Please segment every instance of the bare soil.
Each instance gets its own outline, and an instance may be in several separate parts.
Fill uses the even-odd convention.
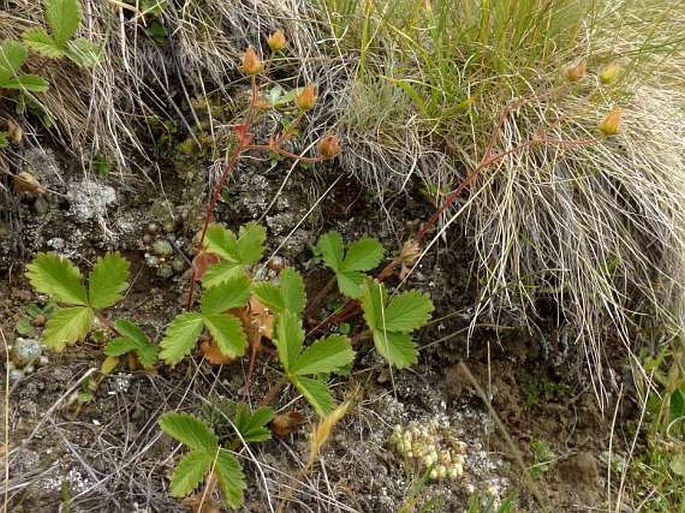
[[[350,379],[334,387],[339,400],[359,385],[362,399],[339,425],[313,470],[300,473],[309,453],[309,423],[289,435],[241,452],[249,485],[244,512],[275,511],[285,499],[284,511],[350,511],[373,512],[420,511],[465,512],[472,497],[518,498],[518,504],[527,511],[583,511],[604,505],[607,494],[607,459],[613,411],[600,412],[588,379],[583,374],[578,348],[561,346],[556,328],[533,336],[512,318],[498,325],[480,326],[467,338],[475,291],[468,240],[455,230],[422,264],[408,284],[430,293],[437,307],[433,323],[421,333],[422,354],[419,366],[404,372],[390,372],[372,351],[362,350]],[[247,361],[217,368],[192,358],[172,370],[162,367],[151,373],[121,369],[102,380],[91,402],[81,403],[78,396],[102,363],[101,342],[90,339],[59,354],[48,353],[48,363],[9,384],[9,408],[5,413],[9,428],[9,510],[15,512],[168,512],[190,510],[167,494],[169,474],[180,455],[175,443],[161,433],[156,420],[165,411],[182,410],[200,414],[207,405],[225,398],[239,398],[247,370]],[[15,329],[30,302],[43,306],[45,299],[32,293],[22,269],[36,251],[57,250],[85,269],[105,251],[118,250],[132,261],[132,285],[124,302],[109,313],[112,318],[131,317],[158,339],[169,319],[181,310],[188,281],[188,259],[192,257],[192,239],[203,216],[208,190],[208,161],[202,156],[165,161],[149,183],[141,177],[85,176],[51,154],[28,155],[28,167],[50,192],[36,197],[12,195],[4,207],[3,222],[10,227],[0,241],[0,305],[2,329],[10,347],[19,335]],[[306,274],[311,298],[328,276],[312,263],[310,246],[328,229],[337,228],[347,240],[368,233],[394,251],[433,210],[416,191],[409,190],[385,201],[386,209],[361,185],[329,168],[294,170],[281,189],[288,168],[257,162],[238,169],[216,216],[234,230],[243,222],[257,218],[269,228],[268,254],[280,246],[279,254]],[[394,426],[425,425],[433,419],[466,444],[464,475],[458,479],[421,482],[422,473],[399,455],[390,440]],[[256,405],[278,378],[275,363],[263,354],[252,379],[249,402]],[[282,411],[300,410],[311,423],[316,415],[289,389],[284,390],[275,406]],[[637,415],[631,408],[620,408],[617,426],[628,425]],[[158,239],[170,242],[174,253],[159,255],[153,250]],[[626,446],[622,429],[614,433],[613,450],[621,454]],[[541,442],[549,448],[545,461],[538,461],[532,448]],[[332,183],[336,185],[302,223],[293,230]],[[611,355],[620,381],[622,354],[617,348]],[[316,315],[335,305],[332,296]]]

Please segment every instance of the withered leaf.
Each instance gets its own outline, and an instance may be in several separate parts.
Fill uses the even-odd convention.
[[[294,431],[299,426],[306,423],[306,419],[302,413],[298,411],[290,411],[283,414],[276,415],[269,425],[271,431],[275,436],[284,437]]]

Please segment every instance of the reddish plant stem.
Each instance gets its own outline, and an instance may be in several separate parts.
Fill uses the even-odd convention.
[[[253,120],[255,108],[255,103],[258,91],[255,77],[251,76],[251,95],[250,104],[243,124],[244,136],[237,138],[236,145],[230,154],[225,164],[220,178],[213,191],[212,197],[208,206],[202,231],[198,244],[199,248],[203,247],[205,236],[214,214],[217,204],[227,180],[232,173],[243,151],[250,146],[249,141],[249,135]],[[192,310],[192,305],[195,285],[198,278],[193,270],[186,306],[186,310]]]
[[[266,144],[254,144],[246,147],[245,149],[255,150],[270,151],[277,154],[300,161],[308,163],[316,163],[321,162],[328,159],[325,157],[305,157],[297,155],[281,148],[277,146]]]

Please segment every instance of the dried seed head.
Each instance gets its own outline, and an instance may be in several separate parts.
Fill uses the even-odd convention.
[[[599,75],[600,81],[604,84],[610,84],[614,82],[620,73],[620,69],[619,65],[615,63],[612,63],[605,66],[600,70]]]
[[[329,159],[335,157],[340,151],[340,138],[334,133],[329,133],[319,141],[318,148],[319,154],[323,157]]]
[[[264,66],[257,53],[254,48],[250,46],[243,55],[242,62],[241,70],[246,74],[252,76],[259,74],[263,70]]]
[[[399,262],[406,266],[413,266],[421,253],[421,246],[417,241],[413,239],[408,239],[404,244],[401,250],[400,254],[398,258]]]
[[[19,193],[24,193],[31,196],[39,195],[45,193],[45,189],[35,177],[30,172],[23,171],[15,176],[13,182],[15,191]]]
[[[297,97],[295,99],[295,103],[298,108],[303,111],[307,111],[313,109],[316,104],[318,97],[315,85],[313,84],[309,84],[304,87]]]
[[[587,64],[583,59],[574,65],[570,66],[565,69],[564,74],[565,78],[570,82],[576,82],[580,80],[585,76],[587,68]]]
[[[23,138],[23,130],[20,125],[13,120],[9,118],[6,122],[6,129],[9,140],[16,145],[20,144]]]
[[[284,33],[282,29],[278,29],[268,37],[267,42],[268,46],[272,51],[277,52],[282,51],[285,47],[287,43]]]
[[[616,107],[609,112],[598,126],[602,133],[607,136],[614,135],[618,133],[620,129],[622,121],[622,111],[620,108]]]

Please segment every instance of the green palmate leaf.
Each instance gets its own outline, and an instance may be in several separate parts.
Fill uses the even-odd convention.
[[[415,290],[411,290],[395,296],[391,300],[385,311],[385,329],[389,331],[408,333],[425,325],[430,319],[434,307],[429,297],[425,294]]]
[[[217,452],[214,470],[217,478],[218,483],[224,497],[225,502],[232,508],[238,508],[243,504],[244,498],[244,491],[247,487],[245,481],[245,477],[239,462],[230,452],[222,448]]]
[[[28,54],[26,48],[22,45],[16,42],[10,41],[6,41],[0,45],[0,83],[4,83],[17,75],[19,70],[26,60]]]
[[[45,0],[45,15],[53,35],[55,41],[58,46],[65,47],[66,43],[75,33],[81,21],[82,12],[78,0]]]
[[[202,284],[206,287],[212,287],[239,277],[245,275],[245,271],[243,266],[234,262],[226,261],[218,264],[214,264],[208,267],[207,271],[202,275]]]
[[[84,305],[88,304],[86,290],[82,282],[82,277],[79,269],[68,260],[55,253],[39,253],[31,264],[27,266],[27,275],[32,285],[38,292],[50,295],[58,302],[75,305]]]
[[[403,333],[373,331],[373,337],[375,346],[379,353],[392,365],[400,369],[408,367],[417,363],[418,359],[418,346],[409,334]]]
[[[235,407],[234,423],[237,430],[245,442],[259,442],[271,439],[271,432],[266,426],[275,416],[275,411],[269,407],[263,407],[259,408],[253,412],[251,412],[248,405],[244,403],[238,403]]]
[[[115,327],[121,336],[112,339],[107,345],[104,350],[105,354],[111,356],[119,356],[131,352],[135,353],[144,367],[152,367],[157,362],[159,350],[149,339],[145,334],[138,326],[131,322],[126,320],[120,320],[115,322]]]
[[[25,43],[30,49],[35,51],[40,54],[50,58],[60,58],[65,55],[65,51],[59,47],[53,38],[42,28],[27,30],[23,37]]]
[[[108,254],[103,257],[98,258],[89,276],[89,298],[91,306],[97,309],[103,309],[112,306],[122,299],[123,294],[128,287],[129,267],[130,263],[117,252]]]
[[[29,74],[23,74],[2,83],[2,87],[6,89],[21,90],[38,93],[47,91],[49,87],[49,83],[43,78],[37,75]]]
[[[162,350],[159,355],[167,364],[174,365],[179,362],[182,358],[190,353],[195,346],[198,338],[203,330],[203,318],[201,314],[195,313],[184,313],[175,317],[170,324],[167,329],[164,337],[160,343]]]
[[[258,300],[275,313],[281,313],[285,311],[285,303],[281,291],[279,287],[269,282],[255,282],[253,285],[253,293],[257,298]]]
[[[277,325],[275,342],[281,363],[285,371],[288,372],[302,349],[303,343],[305,338],[305,334],[302,328],[302,319],[296,314],[286,310],[282,315],[279,315]]]
[[[170,485],[170,494],[175,497],[183,497],[189,495],[204,479],[211,469],[214,459],[212,455],[199,451],[192,451],[181,458],[172,475]]]
[[[201,305],[202,312],[206,314],[223,312],[229,309],[245,306],[249,300],[250,294],[250,281],[248,277],[241,273],[240,275],[234,276],[219,284],[206,289],[203,294]]]
[[[300,393],[306,398],[319,415],[324,416],[332,411],[334,404],[332,394],[327,384],[317,379],[313,379],[300,376],[292,376],[292,382]]]
[[[245,265],[252,265],[261,259],[263,252],[266,239],[266,229],[262,226],[256,223],[248,223],[240,228],[238,243],[238,247],[239,261]]]
[[[247,344],[247,340],[242,323],[236,316],[224,313],[212,313],[210,314],[203,314],[203,320],[205,325],[214,339],[220,352],[224,355],[230,357],[236,357],[244,355]]]
[[[0,149],[3,149],[9,146],[9,141],[7,132],[1,131],[0,132]]]
[[[375,239],[368,237],[363,237],[353,242],[348,246],[343,263],[343,268],[347,271],[369,271],[377,267],[383,258],[384,252],[382,245]]]
[[[82,68],[91,68],[98,64],[100,57],[101,50],[99,45],[84,38],[78,38],[67,43],[67,57],[78,66]]]
[[[235,234],[221,225],[217,224],[213,224],[208,227],[205,238],[206,247],[208,252],[217,254],[224,260],[237,264],[241,262],[238,247],[238,242]]]
[[[186,445],[194,451],[201,452],[208,455],[213,458],[218,446],[218,439],[210,427],[200,420],[192,415],[184,413],[168,412],[160,416],[159,423],[160,427],[164,432],[180,442]]]
[[[333,335],[320,339],[304,350],[296,359],[291,366],[289,372],[298,375],[318,374],[338,371],[351,363],[354,359],[355,353],[352,349],[350,340],[348,337],[340,335]]]
[[[338,232],[332,231],[321,236],[314,248],[316,254],[321,256],[325,264],[336,273],[342,269],[344,257],[344,247],[341,235]]]
[[[89,307],[83,306],[77,306],[57,310],[48,320],[43,335],[43,341],[46,346],[57,351],[61,351],[67,345],[83,339],[87,335],[91,328],[94,317],[94,313]]]
[[[280,281],[280,290],[283,298],[284,308],[296,313],[300,313],[304,311],[306,300],[304,281],[300,273],[290,267],[282,270],[279,277]]]

